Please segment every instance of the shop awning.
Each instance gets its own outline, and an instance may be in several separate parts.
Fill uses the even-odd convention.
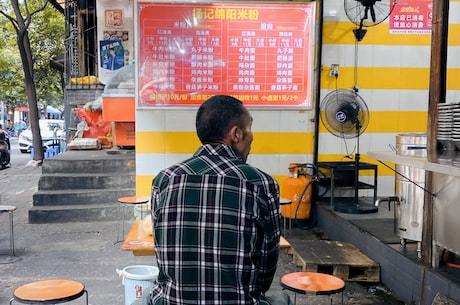
[[[17,107],[13,110],[15,111],[22,112],[27,112],[29,111],[27,106],[23,106],[19,107]]]

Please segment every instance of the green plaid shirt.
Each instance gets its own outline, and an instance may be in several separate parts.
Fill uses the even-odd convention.
[[[272,177],[243,161],[239,152],[226,145],[220,144],[205,144],[191,158],[160,172],[152,184],[152,216],[154,227],[155,248],[160,272],[152,291],[152,304],[264,304],[263,293],[269,289],[275,273],[278,259],[280,232],[279,225],[279,186]]]

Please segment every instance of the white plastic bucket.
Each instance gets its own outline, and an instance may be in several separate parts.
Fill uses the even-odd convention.
[[[159,270],[157,267],[145,265],[135,265],[133,266],[127,266],[121,270],[117,269],[117,273],[122,277],[122,282],[125,287],[125,305],[131,305],[136,299],[141,297],[143,292],[148,290],[151,287],[158,276]]]
[[[138,204],[134,206],[134,214],[135,220],[141,220],[147,216],[148,215],[150,215],[150,203],[145,203],[147,204]]]

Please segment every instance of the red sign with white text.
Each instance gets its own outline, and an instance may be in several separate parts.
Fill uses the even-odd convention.
[[[313,47],[314,3],[286,3],[280,4],[239,2],[187,3],[138,2],[138,47],[139,57],[138,82],[139,86],[138,107],[159,106],[197,106],[212,95],[223,94],[231,95],[243,101],[246,106],[311,108],[311,94],[313,67],[312,61]]]
[[[432,28],[432,0],[404,0],[402,1],[398,1],[390,16],[389,27],[390,33],[395,34],[431,34]]]

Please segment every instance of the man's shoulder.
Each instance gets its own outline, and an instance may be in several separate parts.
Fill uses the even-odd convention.
[[[222,175],[238,177],[248,181],[256,185],[277,185],[276,180],[269,174],[264,171],[241,160],[228,158],[217,158],[212,161],[216,162],[211,167],[208,158],[198,155],[195,156],[175,164],[169,167],[164,169],[155,177],[154,181],[169,180],[170,177],[180,175],[192,175],[196,174],[201,175]]]
[[[253,181],[251,180],[261,181],[265,181],[269,182],[276,183],[276,181],[271,175],[260,169],[249,164],[245,163],[244,165],[239,166],[239,167],[244,173],[248,180]]]
[[[188,159],[170,166],[160,171],[153,180],[155,184],[155,181],[163,180],[166,178],[173,176],[185,174],[192,174],[194,173],[190,170],[189,161],[191,159]]]

